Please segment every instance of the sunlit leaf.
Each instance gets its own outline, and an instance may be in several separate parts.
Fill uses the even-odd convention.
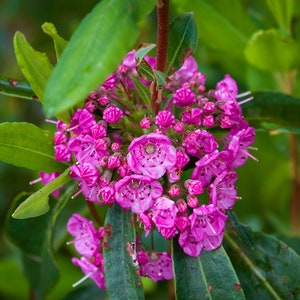
[[[24,80],[20,80],[4,78],[0,78],[0,93],[3,94],[14,97],[22,98],[25,99],[36,100],[37,98],[28,82]]]
[[[184,61],[187,57],[193,54],[197,47],[198,35],[193,13],[188,13],[177,16],[171,23],[169,33],[168,56],[168,70],[174,71],[180,68]]]
[[[255,33],[251,38],[245,50],[245,55],[247,59],[251,64],[260,69],[272,72],[282,72],[290,70],[295,66],[298,53],[297,45],[293,39],[279,31],[274,29],[264,31],[262,30]]]
[[[43,130],[32,124],[23,122],[14,123],[4,122],[0,124],[0,160],[6,163],[12,164],[16,166],[23,167],[34,170],[49,172],[60,171],[64,169],[64,165],[56,161],[54,156],[53,139],[52,135],[50,132]]]
[[[176,294],[178,300],[217,299],[245,299],[243,291],[240,285],[239,280],[223,247],[216,250],[208,252],[204,251],[197,257],[191,257],[185,254],[175,239],[173,240],[173,257],[175,278]]]
[[[47,115],[54,115],[69,109],[77,105],[93,90],[102,83],[121,61],[126,54],[133,46],[138,36],[137,21],[147,15],[154,6],[156,2],[150,1],[126,0],[104,0],[99,2],[90,14],[88,14],[78,27],[64,51],[47,84],[45,92],[45,111]],[[141,10],[142,4],[146,4],[146,11]]]
[[[300,111],[300,99],[289,95],[277,92],[266,91],[264,92],[253,92],[252,95],[254,98],[253,100],[247,103],[242,106],[244,116],[249,122],[256,126],[260,125],[267,122],[272,123],[278,126],[278,128],[284,128],[291,131],[300,132],[300,121],[299,114],[296,113]]]
[[[225,234],[226,246],[227,251],[234,266],[246,295],[247,299],[298,299],[300,292],[300,257],[293,249],[288,247],[286,244],[271,236],[260,232],[254,232],[248,227],[241,225],[233,212],[229,211],[230,221],[229,232]]]
[[[49,195],[54,191],[65,184],[70,181],[69,173],[69,169],[68,169],[58,177],[52,181],[30,196],[23,202],[17,207],[12,216],[16,219],[21,219],[32,218],[37,217],[44,214],[48,212],[49,208]]]
[[[138,50],[137,50],[135,54],[135,58],[137,62],[137,65],[142,61],[145,56],[146,55],[153,49],[156,47],[156,44],[144,44],[140,46]]]
[[[139,96],[149,109],[151,108],[151,96],[150,92],[149,87],[147,87],[143,84],[137,79],[133,77],[132,78],[133,82],[135,87],[138,92]]]
[[[65,40],[60,36],[59,36],[55,27],[54,24],[47,22],[45,22],[42,26],[43,31],[47,34],[53,39],[54,45],[55,50],[57,59],[59,59],[62,53],[68,42]]]
[[[107,239],[108,247],[104,249],[105,274],[107,291],[109,299],[131,299],[133,300],[144,299],[144,297],[141,279],[136,274],[132,259],[128,250],[128,243],[135,243],[135,232],[130,220],[131,214],[130,212],[123,209],[115,202],[113,209],[109,209],[106,220],[107,234],[109,238]]]
[[[24,35],[20,32],[16,32],[14,39],[14,47],[17,60],[20,67],[25,77],[28,81],[40,101],[43,102],[44,98],[44,89],[47,81],[53,68],[46,54],[36,51],[32,47],[27,41]]]

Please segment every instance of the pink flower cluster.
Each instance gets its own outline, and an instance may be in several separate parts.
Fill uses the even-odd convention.
[[[176,237],[185,254],[196,257],[204,250],[209,251],[221,246],[227,217],[225,212],[233,207],[238,198],[235,184],[238,178],[235,169],[241,167],[249,157],[255,158],[248,152],[255,137],[255,130],[243,119],[241,105],[252,98],[238,102],[239,95],[236,82],[228,75],[218,82],[214,90],[205,90],[205,75],[199,72],[197,63],[192,57],[188,57],[180,69],[168,77],[164,89],[163,100],[164,108],[154,115],[144,102],[135,85],[136,80],[148,87],[150,82],[142,78],[135,60],[135,52],[131,51],[114,73],[96,90],[87,97],[84,108],[77,109],[69,125],[58,120],[54,139],[55,147],[55,157],[59,161],[72,163],[69,175],[78,182],[78,191],[73,197],[80,193],[88,200],[103,205],[117,205],[136,214],[136,219],[143,227],[147,235],[151,230],[156,230],[166,239]],[[152,254],[138,253],[141,275],[146,275],[158,281],[162,277],[149,275],[157,272],[152,269],[160,266],[163,275],[165,266],[170,264],[167,254]],[[78,245],[83,245],[79,241],[75,243],[76,250],[85,258],[73,262],[81,266],[92,258],[96,267],[102,271],[103,260],[92,256],[93,243],[85,244],[87,255]],[[155,59],[146,56],[145,61],[151,68],[155,68]],[[170,268],[168,270],[165,279],[171,278]],[[99,233],[90,233],[99,241]]]

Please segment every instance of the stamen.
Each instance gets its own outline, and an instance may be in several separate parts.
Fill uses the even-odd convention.
[[[74,288],[90,277],[93,273],[94,272],[91,272],[87,274],[82,278],[73,284],[72,287]]]
[[[77,197],[82,191],[82,189],[81,189],[79,190],[78,190],[75,194],[71,196],[71,199],[73,199]]]
[[[55,124],[55,125],[59,122],[49,119],[45,118],[47,119],[44,120],[48,123]]]
[[[37,179],[30,181],[29,184],[32,185],[42,181],[42,179],[41,178],[37,178]]]
[[[254,99],[254,97],[250,97],[246,99],[239,102],[238,103],[240,106]]]
[[[238,94],[236,98],[241,98],[245,96],[247,96],[251,94],[251,91],[248,91]]]

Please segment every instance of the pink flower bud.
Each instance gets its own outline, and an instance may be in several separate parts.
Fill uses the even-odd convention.
[[[139,124],[140,124],[140,127],[144,129],[148,129],[150,128],[152,124],[151,120],[147,117],[144,117]]]
[[[103,111],[103,119],[108,123],[115,123],[119,121],[122,117],[123,115],[123,111],[121,109],[114,105],[111,105]]]
[[[185,200],[181,198],[176,202],[176,205],[178,209],[178,210],[180,213],[184,213],[187,212],[187,204]]]
[[[202,184],[200,180],[186,180],[184,184],[187,189],[189,194],[191,195],[195,195],[202,194],[204,190]]]
[[[180,189],[178,185],[172,185],[169,190],[168,193],[171,197],[178,197],[180,194]]]
[[[155,124],[160,127],[165,129],[169,129],[175,123],[175,119],[174,115],[169,111],[165,110],[158,112],[158,113],[155,120]]]
[[[199,202],[197,196],[191,195],[189,194],[187,197],[187,203],[189,207],[193,208],[197,208],[199,204]]]

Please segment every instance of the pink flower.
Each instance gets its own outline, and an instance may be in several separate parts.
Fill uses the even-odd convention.
[[[55,157],[55,158],[57,161],[64,162],[69,162],[71,159],[71,152],[68,147],[64,144],[54,145]]]
[[[172,262],[172,260],[169,254],[165,252],[151,252],[148,256],[148,261],[143,265],[141,265],[140,272],[141,276],[145,276],[150,278],[154,281],[156,282],[162,280],[169,280],[173,278],[174,276]],[[143,256],[140,254],[136,257],[141,258]],[[139,262],[145,262],[145,259],[142,260],[140,259]],[[144,251],[146,250],[141,250],[138,252]]]
[[[86,257],[91,258],[100,250],[100,240],[98,236],[97,232],[92,222],[76,213],[68,220],[67,229],[70,234],[75,238],[73,242],[76,250],[78,253]]]
[[[190,180],[186,180],[184,184],[187,189],[189,194],[191,195],[195,195],[202,194],[204,190],[202,185],[201,181],[197,180],[193,180],[189,179]]]
[[[178,210],[174,201],[164,196],[158,198],[152,208],[152,219],[158,229],[163,228],[172,228],[175,224],[176,217]]]
[[[183,122],[189,125],[193,125],[200,126],[202,121],[202,113],[203,113],[201,109],[199,108],[192,108],[185,110],[182,114],[182,122]]]
[[[69,130],[73,132],[75,134],[82,134],[89,133],[90,131],[90,129],[96,122],[93,115],[88,110],[84,109],[77,109],[72,118]]]
[[[217,236],[221,234],[225,229],[225,223],[227,216],[222,213],[218,208],[211,204],[209,205],[202,205],[199,207],[194,209],[192,214],[189,216],[190,222],[191,232],[197,241],[201,242],[207,236]]]
[[[191,229],[188,227],[180,233],[178,240],[179,244],[185,253],[190,256],[195,257],[199,256],[203,249],[203,247],[202,242],[198,241],[191,233]]]
[[[155,200],[162,195],[163,189],[160,183],[154,180],[147,176],[139,175],[131,175],[124,178],[116,182],[115,187],[115,195],[116,201],[122,208],[127,209],[131,209],[133,212],[138,214],[144,212],[150,208],[151,208]]]
[[[176,162],[176,150],[174,146],[172,146],[171,141],[168,137],[162,134],[151,133],[134,139],[131,143],[128,148],[127,160],[130,167],[132,171],[136,173],[145,175],[150,177],[154,179],[157,179],[163,176],[167,170],[172,170]]]
[[[98,265],[94,265],[96,264],[91,262],[85,257],[81,257],[80,259],[76,258],[72,258],[72,263],[75,265],[80,267],[85,275],[96,283],[99,288],[104,289],[105,289],[104,265],[104,262],[102,258],[102,263]],[[72,286],[75,286],[81,282],[83,280],[81,280],[76,284]]]
[[[179,88],[175,93],[173,97],[174,104],[175,104],[179,107],[184,108],[182,107],[190,106],[194,103],[196,102],[195,93],[188,88],[184,87],[183,88]]]
[[[122,117],[123,115],[123,111],[121,109],[114,105],[111,105],[103,111],[103,119],[108,123],[115,123],[119,121]]]
[[[155,120],[155,124],[160,127],[166,129],[168,129],[173,126],[175,122],[175,118],[173,114],[169,111],[165,110],[161,111],[159,111],[157,115]]]
[[[115,200],[115,189],[113,187],[109,186],[104,186],[106,187],[101,188],[100,192],[102,199],[105,205],[106,204],[110,204],[114,202]]]

